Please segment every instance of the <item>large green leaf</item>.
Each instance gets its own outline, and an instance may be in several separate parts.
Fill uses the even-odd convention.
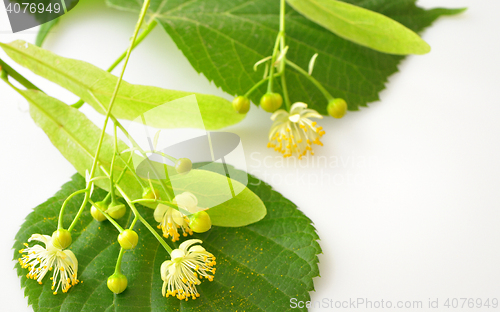
[[[203,73],[211,81],[228,93],[242,95],[263,77],[263,67],[257,72],[253,72],[253,64],[271,54],[279,26],[279,1],[259,0],[194,0],[190,1],[178,0],[153,0],[150,7],[151,15],[156,17],[196,70]],[[313,76],[320,81],[332,95],[346,99],[351,111],[379,99],[378,94],[384,87],[387,77],[397,71],[397,65],[404,57],[384,54],[364,47],[341,38],[287,7],[286,24],[287,43],[289,47],[287,58],[306,69],[310,59],[315,53],[319,54]],[[412,30],[418,32],[428,26],[441,15],[454,14],[462,11],[445,9],[425,10],[417,7],[414,0],[375,0],[371,1],[349,0],[348,2],[383,14],[401,23]],[[313,108],[326,115],[326,101],[322,94],[304,77],[289,69],[286,76],[291,100],[306,102]],[[143,1],[130,0],[106,0],[111,7],[138,12]],[[252,96],[253,102],[257,104],[266,87],[264,86]]]
[[[87,208],[73,233],[72,249],[79,261],[79,278],[84,282],[75,286],[66,294],[52,295],[48,276],[42,285],[26,278],[26,270],[16,267],[29,302],[36,311],[131,311],[135,312],[156,311],[285,311],[290,309],[290,298],[305,301],[310,300],[309,291],[313,290],[313,278],[319,275],[317,254],[321,252],[316,232],[309,219],[292,203],[274,191],[268,185],[249,175],[250,187],[267,205],[269,213],[262,221],[243,228],[225,228],[215,227],[203,234],[193,236],[203,241],[203,246],[217,257],[217,270],[213,282],[204,281],[198,288],[202,297],[186,302],[172,297],[166,298],[161,296],[160,264],[168,258],[167,254],[146,228],[139,223],[135,228],[141,238],[137,247],[124,255],[123,272],[128,277],[128,289],[120,295],[114,295],[106,288],[106,278],[113,273],[114,265],[119,249],[116,239],[118,233],[108,222],[100,223],[94,221]],[[14,258],[19,258],[19,251],[32,233],[50,234],[57,227],[57,217],[62,201],[75,190],[84,187],[84,179],[76,174],[55,196],[39,206],[29,215],[16,236]],[[71,200],[65,212],[64,221],[68,224],[78,208],[82,197],[78,196]],[[151,210],[139,208],[149,222],[154,223]],[[94,200],[102,198],[106,192],[96,189]],[[128,213],[121,223],[126,224],[131,221]]]
[[[38,126],[42,128],[54,145],[68,161],[70,161],[80,174],[85,175],[85,171],[91,168],[101,129],[96,126],[81,112],[39,91],[32,90],[20,91],[30,105],[30,114]],[[231,179],[232,184],[237,191],[235,197],[225,197],[220,193],[227,189],[228,179],[225,175],[210,171],[196,169],[184,175],[171,176],[171,183],[176,193],[187,191],[194,193],[200,202],[200,207],[212,207],[207,211],[212,217],[212,224],[222,226],[243,226],[260,220],[266,215],[266,209],[260,198],[239,182]],[[128,170],[119,184],[132,199],[142,198],[142,188],[132,173]],[[109,171],[113,150],[113,137],[105,135],[98,162]],[[125,163],[118,158],[114,167],[118,175],[125,169]],[[97,180],[96,185],[109,190],[109,182],[105,180]],[[118,150],[122,151],[129,147],[120,141]],[[105,176],[104,172],[98,169],[95,176]],[[158,186],[163,198],[167,197],[162,189]],[[128,153],[124,153],[124,158],[128,160]],[[158,185],[157,180],[152,181]]]
[[[287,0],[288,3],[297,11],[309,19],[333,32],[343,38],[385,53],[406,55],[407,54],[425,54],[430,52],[430,46],[415,33],[401,24],[381,14],[360,7],[336,0]]]
[[[94,107],[97,111],[104,113],[101,104],[107,108],[117,81],[117,77],[86,62],[61,57],[51,52],[19,40],[8,44],[0,43],[0,47],[16,62],[32,71],[36,74],[56,83],[70,91]],[[230,102],[218,96],[171,90],[148,86],[134,85],[122,81],[120,89],[113,108],[113,113],[116,118],[133,120],[147,111],[165,103],[191,95],[196,95],[199,109],[206,129],[218,129],[232,125],[242,120],[245,116],[235,112]],[[181,104],[178,109],[169,111],[169,114],[162,115],[151,121],[149,125],[159,128],[200,127],[196,114],[193,122],[191,111],[184,111]]]

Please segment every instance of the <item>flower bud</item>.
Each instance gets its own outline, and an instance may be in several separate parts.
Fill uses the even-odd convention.
[[[118,235],[118,241],[121,247],[126,250],[133,249],[137,245],[138,241],[138,235],[135,231],[128,229],[126,229]]]
[[[115,294],[119,294],[123,292],[127,287],[128,283],[126,276],[120,273],[114,273],[112,276],[108,277],[107,284],[108,288]]]
[[[192,163],[190,159],[186,158],[181,158],[177,160],[175,164],[175,168],[177,172],[177,173],[181,174],[188,173],[192,168]]]
[[[106,218],[104,214],[100,211],[105,211],[108,209],[108,205],[103,201],[99,201],[101,202],[95,202],[93,206],[92,204],[91,210],[91,214],[92,216],[95,220],[100,222],[106,220]]]
[[[190,216],[190,220],[189,225],[193,232],[199,233],[203,233],[207,231],[211,228],[212,223],[211,222],[210,216],[204,211],[200,211]]]
[[[340,98],[333,99],[335,100],[330,101],[327,107],[328,114],[333,117],[336,118],[342,118],[345,114],[347,110],[347,104],[345,100]]]
[[[65,229],[59,229],[55,231],[54,231],[52,235],[52,242],[53,246],[57,248],[64,249],[68,247],[71,243],[72,239],[71,235],[69,231]]]
[[[160,194],[158,190],[150,187],[145,187],[143,191],[142,196],[143,199],[158,199],[160,198]]]
[[[283,102],[282,96],[280,94],[276,93],[265,93],[267,94],[263,95],[260,101],[260,105],[265,111],[269,112],[273,112],[280,108]]]
[[[244,96],[239,96],[235,98],[234,98],[232,102],[233,107],[237,113],[241,114],[245,114],[249,111],[250,107],[250,102],[248,98]]]
[[[121,204],[113,204],[113,203],[109,205],[109,207],[106,212],[107,212],[109,216],[110,216],[114,219],[118,219],[124,216],[126,212],[126,208],[125,205]]]

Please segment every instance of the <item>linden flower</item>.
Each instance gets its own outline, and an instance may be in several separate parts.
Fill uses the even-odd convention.
[[[171,260],[164,261],[161,267],[161,277],[164,282],[162,289],[162,295],[167,297],[171,295],[176,297],[180,300],[184,300],[188,301],[189,297],[195,299],[200,296],[195,286],[201,283],[200,279],[205,278],[212,282],[214,276],[209,274],[215,274],[215,257],[201,246],[197,245],[191,246],[197,243],[202,243],[202,241],[197,239],[192,239],[184,242],[180,245],[178,249],[173,250],[171,254]]]
[[[51,278],[53,294],[57,294],[57,291],[61,288],[64,294],[73,286],[79,283],[77,277],[78,263],[77,259],[72,251],[58,248],[53,245],[52,237],[47,235],[33,234],[28,240],[28,242],[35,240],[44,243],[45,248],[38,244],[30,247],[25,243],[26,248],[18,252],[27,254],[18,259],[22,267],[30,270],[26,277],[36,280],[42,285],[42,280],[49,271],[54,271]]]
[[[189,219],[184,214],[173,208],[163,204],[159,204],[155,210],[154,213],[155,220],[160,223],[157,227],[162,230],[164,237],[168,238],[171,235],[173,242],[178,241],[180,236],[178,229],[181,229],[185,238],[188,234],[192,236],[193,232],[189,226]],[[197,207],[198,202],[196,197],[191,193],[185,192],[176,196],[173,201],[178,207],[193,213],[202,210]]]
[[[292,104],[290,113],[282,109],[275,112],[271,118],[274,122],[270,130],[268,147],[273,148],[283,154],[284,158],[297,154],[300,160],[308,151],[314,156],[311,145],[315,144],[323,146],[320,139],[325,133],[322,127],[316,127],[317,122],[313,122],[308,118],[323,118],[318,112],[312,109],[307,109],[307,104],[299,102]]]

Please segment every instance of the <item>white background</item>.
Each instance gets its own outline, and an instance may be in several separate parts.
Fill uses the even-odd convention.
[[[459,16],[441,18],[423,33],[423,37],[432,47],[432,52],[424,56],[409,56],[400,67],[401,72],[390,77],[386,90],[381,93],[381,101],[346,115],[342,120],[324,119],[320,124],[325,128],[324,147],[316,149],[316,159],[324,158],[321,164],[306,161],[297,166],[281,166],[281,159],[271,150],[265,148],[270,115],[253,106],[245,121],[229,129],[242,137],[250,172],[268,183],[299,206],[313,221],[321,238],[323,253],[319,256],[321,277],[315,279],[316,292],[311,293],[313,300],[345,300],[363,298],[374,301],[422,301],[426,308],[429,298],[438,299],[441,306],[447,298],[500,298],[500,166],[499,162],[500,72],[500,2],[491,0],[420,0],[418,4],[424,7],[468,7],[469,11]],[[29,117],[25,101],[5,84],[0,83],[1,188],[1,274],[0,293],[3,311],[30,311],[13,267],[12,250],[15,235],[27,214],[54,193],[76,172]],[[136,20],[136,15],[109,9],[96,0],[84,0],[65,17],[43,46],[63,56],[84,60],[105,69],[125,49]],[[125,78],[130,82],[209,93],[231,98],[195,72],[163,30],[158,27],[133,54]],[[9,42],[19,38],[34,42],[36,29],[12,35],[3,6],[0,12],[0,41]],[[69,103],[77,100],[74,96],[50,83],[34,77],[28,70],[20,69],[23,74],[36,81],[39,87]],[[82,109],[100,126],[102,119],[87,106]],[[450,309],[454,311],[473,311],[478,309]],[[364,309],[341,309],[345,311],[355,311]],[[327,309],[317,308],[310,311],[322,311]],[[9,60],[1,51],[0,57]]]

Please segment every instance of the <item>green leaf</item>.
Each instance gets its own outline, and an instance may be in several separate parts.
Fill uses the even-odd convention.
[[[242,95],[263,77],[264,65],[255,73],[252,65],[270,55],[279,29],[279,1],[257,0],[194,0],[190,1],[176,0],[158,0],[152,2],[150,10],[184,54],[196,70],[203,73],[207,78],[225,91],[233,95]],[[287,7],[286,24],[287,44],[290,46],[286,57],[306,70],[310,59],[315,53],[319,53],[313,75],[333,96],[344,98],[348,103],[350,111],[379,99],[378,94],[383,89],[388,77],[396,71],[402,56],[384,54],[353,43],[334,34]],[[399,22],[414,31],[419,32],[429,25],[437,18],[442,15],[459,13],[463,10],[438,9],[426,10],[417,7],[414,0],[375,0],[371,1],[349,0],[351,4],[358,5],[385,15]],[[326,100],[310,81],[290,68],[285,75],[292,102],[300,101],[307,103],[323,115],[327,115]],[[108,5],[124,10],[138,12],[143,1],[127,0],[107,0]],[[258,103],[260,98],[266,90],[265,85],[250,97],[254,103]]]
[[[91,168],[100,135],[102,130],[96,126],[81,112],[39,91],[32,90],[20,91],[21,95],[30,103],[30,114],[37,125],[44,130],[53,144],[61,153],[77,170],[82,175]],[[210,171],[196,169],[184,175],[174,175],[170,176],[172,186],[176,194],[187,191],[196,195],[199,201],[199,207],[210,208],[207,212],[213,217],[213,224],[220,226],[243,226],[260,220],[266,215],[266,208],[260,199],[243,184],[231,178],[231,183],[237,196],[233,197],[228,188],[228,178],[214,170]],[[119,184],[131,199],[137,199],[142,197],[142,188],[133,174],[128,170]],[[98,162],[109,172],[113,150],[113,138],[106,133],[102,146]],[[126,164],[117,157],[114,168],[117,177],[124,169]],[[109,191],[109,180],[97,180],[95,184]],[[164,193],[157,180],[151,180],[161,192],[161,197],[166,199],[166,194]],[[129,147],[119,141],[119,151],[123,151]],[[106,176],[104,171],[97,169],[95,176]],[[128,159],[130,153],[123,153],[123,158]]]
[[[0,43],[0,47],[16,62],[37,74],[65,88],[81,98],[99,112],[104,113],[102,106],[107,108],[117,81],[117,77],[86,62],[60,57],[51,52],[19,40],[8,44]],[[116,118],[122,119],[133,120],[147,111],[165,103],[194,94],[197,100],[199,109],[206,129],[220,129],[240,122],[245,116],[235,112],[230,102],[217,96],[180,91],[170,90],[149,86],[133,85],[123,81],[113,108],[113,113]],[[150,121],[149,125],[159,128],[200,127],[196,117],[192,123],[190,111],[184,111],[181,106],[177,109]]]
[[[161,295],[162,281],[160,277],[160,264],[168,258],[168,254],[140,222],[134,227],[139,236],[139,243],[135,249],[125,252],[122,269],[128,280],[128,287],[121,295],[114,295],[106,287],[106,278],[113,273],[115,261],[119,251],[119,246],[116,240],[118,233],[108,222],[101,223],[94,221],[87,208],[72,234],[73,242],[70,248],[79,260],[79,279],[84,282],[73,287],[65,294],[52,295],[49,280],[46,276],[43,285],[26,278],[26,271],[17,264],[16,269],[29,302],[36,311],[131,311],[135,312],[158,311],[184,311],[188,312],[223,311],[285,311],[290,309],[290,298],[304,301],[310,300],[309,291],[313,290],[313,278],[319,275],[317,254],[321,252],[316,232],[309,219],[292,203],[274,191],[268,185],[249,175],[250,187],[269,207],[269,213],[262,221],[243,228],[226,228],[214,227],[206,233],[192,236],[202,240],[205,248],[217,257],[216,274],[213,282],[204,281],[198,287],[201,297],[195,300],[181,301],[172,297],[166,298]],[[84,179],[76,174],[55,196],[39,206],[29,215],[16,236],[14,258],[20,257],[18,251],[33,233],[49,234],[57,228],[57,216],[62,202],[68,195],[84,186]],[[64,221],[68,225],[78,208],[83,196],[77,196],[70,201],[65,212]],[[149,222],[155,223],[150,209],[138,207]],[[106,193],[98,188],[94,193],[94,200],[100,200]],[[132,220],[128,212],[120,223],[127,224]],[[308,311],[304,308],[298,311]]]
[[[324,27],[343,38],[378,51],[393,54],[425,54],[430,52],[430,46],[415,33],[401,24],[381,14],[353,5],[339,1],[333,0],[286,0],[295,10],[314,22]]]
[[[59,17],[54,19],[41,25],[38,31],[37,36],[35,41],[35,45],[39,47],[42,47],[43,43],[47,37],[53,27],[57,25],[59,21]]]

